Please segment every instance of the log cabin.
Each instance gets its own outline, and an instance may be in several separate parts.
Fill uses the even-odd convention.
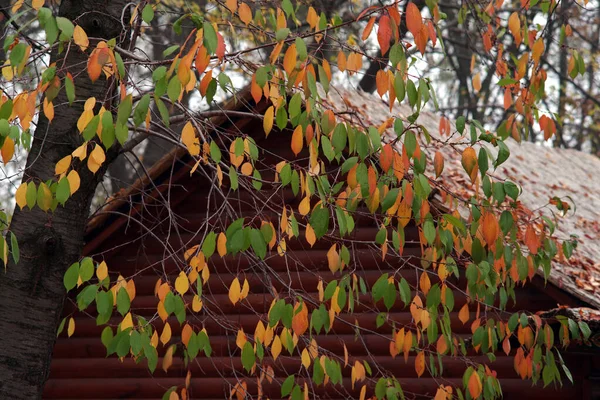
[[[243,368],[236,340],[240,327],[247,334],[254,334],[258,318],[266,323],[274,296],[293,298],[296,292],[317,299],[319,285],[341,278],[340,272],[332,273],[328,267],[327,246],[319,241],[311,248],[303,238],[289,240],[283,257],[273,248],[262,261],[240,256],[211,257],[208,263],[210,277],[202,291],[203,310],[191,313],[192,296],[185,296],[189,324],[197,331],[204,327],[210,336],[211,356],[201,355],[188,364],[177,351],[167,372],[160,369],[167,346],[158,345],[158,368],[151,374],[145,361],[138,363],[131,357],[108,356],[100,337],[104,328],[97,325],[92,313],[79,312],[73,297],[64,306],[64,317],[73,317],[76,329],[70,338],[63,332],[56,340],[49,378],[44,389],[44,399],[160,399],[173,388],[184,388],[189,399],[221,399],[233,397],[243,398],[242,382],[249,398],[258,398],[257,374],[249,375]],[[558,229],[563,236],[579,235],[578,245],[570,261],[556,260],[547,282],[539,271],[522,287],[515,288],[517,302],[508,301],[506,313],[525,312],[552,318],[561,315],[587,322],[592,332],[590,340],[575,342],[561,351],[574,383],[562,375],[562,386],[537,384],[521,379],[514,361],[516,342],[509,356],[498,350],[490,366],[500,379],[504,398],[561,399],[600,399],[600,180],[592,177],[600,170],[600,160],[588,154],[527,143],[518,144],[511,140],[509,161],[492,172],[496,178],[510,179],[523,189],[521,201],[525,210],[536,212],[553,197],[570,196],[577,208],[559,221]],[[159,335],[165,323],[157,316],[157,280],[173,283],[186,263],[184,251],[201,242],[208,227],[224,230],[232,221],[224,207],[250,219],[260,213],[278,221],[282,205],[297,211],[301,199],[290,189],[262,193],[254,196],[247,190],[230,190],[227,178],[218,194],[213,190],[215,174],[189,173],[200,166],[181,147],[171,151],[127,191],[116,194],[90,218],[85,255],[107,263],[112,281],[119,276],[135,280],[135,297],[131,303],[132,312],[153,322]],[[378,326],[377,315],[386,309],[363,295],[352,314],[342,311],[327,334],[318,334],[318,347],[341,360],[368,360],[374,376],[385,370],[397,378],[407,399],[433,398],[440,384],[461,387],[466,362],[460,357],[445,357],[442,371],[433,372],[429,367],[420,378],[415,372],[413,352],[405,359],[390,353],[392,322],[410,325],[412,313],[399,301],[391,307],[389,320]],[[403,278],[413,287],[419,285],[413,267],[421,258],[418,228],[410,223],[406,228],[403,256],[382,259],[380,250],[372,244],[379,224],[366,212],[356,217],[350,270],[371,287],[385,271]],[[227,105],[225,109],[240,111],[213,119],[213,136],[240,132],[253,138],[261,150],[260,165],[270,166],[296,157],[290,149],[291,132],[275,130],[265,139],[261,120],[249,114],[265,110],[265,104],[253,104],[251,97],[243,94],[237,102]],[[377,96],[334,88],[325,99],[330,108],[356,125],[381,127],[392,116],[407,118],[413,111],[397,105],[392,108]],[[460,164],[460,154],[449,146],[437,145],[435,140],[423,148],[431,157],[435,151],[445,152],[446,165],[431,198],[432,208],[445,209],[449,202],[441,193],[448,190],[467,200],[474,190]],[[288,398],[280,392],[283,380],[294,374],[301,380],[306,376],[299,351],[289,354],[284,350],[276,361],[266,354],[263,364],[273,376],[260,385],[263,398]],[[311,398],[345,399],[360,398],[360,385],[351,385],[351,367],[342,368],[342,383],[311,387]],[[467,296],[456,295],[451,325],[454,335],[471,334],[471,323],[461,323],[457,312],[468,301]],[[239,275],[249,282],[249,295],[234,306],[227,295],[233,280]],[[418,120],[438,140],[439,116],[423,111]],[[168,318],[174,343],[184,329],[174,316]],[[468,359],[475,363],[489,363],[489,357],[469,348]],[[261,171],[264,182],[276,178],[272,170]],[[116,311],[109,323],[115,326],[122,320]],[[364,332],[356,335],[357,324]],[[306,150],[297,157],[307,157]]]

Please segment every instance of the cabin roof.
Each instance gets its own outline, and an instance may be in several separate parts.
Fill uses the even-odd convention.
[[[549,279],[552,284],[596,309],[600,309],[600,179],[593,178],[595,171],[600,171],[600,158],[579,151],[542,146],[529,142],[518,143],[513,140],[505,141],[512,154],[506,162],[488,173],[495,179],[512,181],[522,188],[520,215],[523,219],[541,215],[558,219],[557,234],[562,240],[576,234],[580,242],[569,261],[555,261]],[[461,164],[461,152],[468,144],[468,126],[463,137],[458,134],[442,137],[438,130],[440,116],[424,110],[416,122],[424,126],[431,136],[431,143],[421,142],[421,148],[432,161],[436,150],[444,154],[445,164],[443,173],[434,183],[438,188],[454,194],[461,200],[459,210],[464,216],[469,215],[466,201],[475,191]],[[392,117],[402,117],[405,121],[413,112],[409,106],[396,104],[392,107],[378,96],[359,91],[332,87],[327,95],[322,93],[328,107],[342,114],[348,121],[361,126],[382,126]],[[173,166],[173,160],[186,156],[185,148],[176,147],[149,170],[149,177],[141,178],[128,189],[114,195],[89,222],[87,232],[92,236],[101,231],[112,211],[124,206],[131,195],[143,191],[151,181]],[[571,201],[575,206],[564,216],[557,215],[556,211],[544,206],[555,196]],[[222,107],[226,110],[247,109],[248,91],[237,96],[238,101],[231,100]],[[384,140],[390,141],[396,137],[391,126],[384,132]],[[228,121],[223,117],[215,117],[212,122],[217,126]],[[495,147],[485,145],[489,153],[495,154]],[[439,205],[443,206],[441,199],[437,197]]]

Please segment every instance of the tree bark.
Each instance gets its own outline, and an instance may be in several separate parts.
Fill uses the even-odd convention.
[[[94,191],[105,170],[101,169],[94,175],[83,165],[78,169],[81,179],[81,187],[63,206],[59,205],[53,213],[46,213],[36,207],[31,210],[15,210],[9,229],[18,237],[21,255],[19,263],[9,262],[5,272],[0,273],[0,370],[0,399],[39,399],[48,374],[56,332],[65,296],[63,276],[68,266],[80,258],[84,242],[84,232]],[[92,96],[100,100],[106,97],[108,82],[102,78],[92,84],[84,70],[88,54],[82,52],[75,46],[71,46],[64,60],[65,69],[59,72],[64,75],[69,70],[75,78],[77,100],[71,107],[62,105],[68,103],[64,91],[60,93],[54,103],[58,105],[55,118],[51,124],[41,112],[31,150],[28,156],[23,181],[38,183],[53,178],[55,163],[72,151],[84,141],[75,126],[82,111],[84,100]],[[59,14],[74,21],[85,29],[89,36],[100,38],[124,37],[123,31],[129,21],[129,16],[123,12],[126,2],[122,0],[62,0]],[[54,53],[50,56],[53,62],[66,55]]]

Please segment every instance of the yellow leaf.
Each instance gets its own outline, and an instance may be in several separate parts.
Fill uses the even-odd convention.
[[[15,197],[17,205],[22,209],[26,206],[27,202],[26,199],[27,187],[27,183],[23,182],[17,189]]]
[[[275,361],[281,352],[282,348],[282,344],[280,339],[279,336],[275,336],[273,343],[271,347],[271,351],[274,362]]]
[[[158,343],[159,340],[158,335],[156,330],[155,329],[152,337],[150,341],[151,345],[155,348],[157,347]]]
[[[173,355],[175,347],[175,345],[173,345],[168,348],[163,358],[162,363],[162,369],[166,372],[167,372],[169,367],[172,365],[173,361]]]
[[[90,154],[88,161],[88,168],[91,172],[96,173],[102,164],[105,160],[105,154],[102,147],[97,144],[96,145]]]
[[[307,224],[306,228],[305,237],[307,241],[310,245],[312,247],[316,241],[316,236],[312,227],[310,224]]]
[[[246,3],[242,2],[239,6],[238,10],[238,14],[240,18],[241,21],[247,26],[252,20],[252,11],[248,5]]]
[[[80,159],[81,160],[85,159],[87,156],[87,146],[88,142],[85,142],[72,152],[72,156]]]
[[[24,0],[17,0],[14,5],[13,5],[11,10],[13,14],[17,12],[22,6],[24,2]]]
[[[278,254],[279,256],[283,256],[285,253],[287,248],[285,239],[281,239],[278,244],[277,248]]]
[[[176,291],[180,294],[183,295],[188,291],[189,287],[189,281],[187,276],[185,272],[181,271],[175,282],[175,287]]]
[[[33,9],[38,10],[42,7],[43,7],[45,0],[32,0],[32,2],[31,4]]]
[[[96,271],[96,275],[99,281],[103,281],[108,275],[108,271],[106,262],[104,261],[102,261],[98,266]]]
[[[85,51],[89,45],[89,40],[87,35],[83,29],[78,25],[76,25],[74,29],[73,35],[73,39],[75,43],[76,44],[80,47],[82,51]]]
[[[122,331],[126,330],[124,329],[132,328],[133,326],[133,322],[132,317],[130,311],[124,318],[120,325],[121,332]]]
[[[225,256],[227,252],[226,247],[227,238],[223,232],[222,232],[218,234],[217,243],[217,249],[218,253],[221,257]]]
[[[95,97],[91,97],[87,99],[84,104],[84,110],[87,111],[92,111],[96,104],[96,100]]]
[[[182,142],[186,147],[191,156],[196,156],[200,154],[200,145],[199,140],[196,136],[196,132],[191,122],[189,120],[184,127],[182,131],[181,138]]]
[[[68,169],[70,165],[72,160],[72,156],[71,155],[67,155],[57,162],[56,166],[55,167],[55,174],[57,175],[61,175],[65,173]]]
[[[241,349],[243,349],[244,345],[246,344],[247,340],[246,336],[243,330],[244,329],[240,329],[237,334],[236,341],[236,345]]]
[[[79,189],[80,185],[80,177],[76,170],[71,170],[67,175],[67,179],[69,183],[70,187],[70,193],[71,195],[77,191]]]
[[[243,284],[240,296],[240,300],[246,298],[249,292],[249,283],[247,279],[245,279]]]
[[[365,400],[366,394],[366,385],[363,385],[360,392],[359,400]]]
[[[12,138],[8,137],[6,137],[3,145],[0,151],[3,161],[5,165],[11,160],[14,154],[14,142]]]
[[[48,101],[48,98],[46,97],[43,102],[43,107],[44,113],[48,120],[51,122],[54,117],[54,107],[52,102]]]
[[[334,273],[340,268],[340,257],[337,251],[337,247],[336,244],[333,244],[327,253],[328,265],[331,272]]]
[[[167,322],[164,327],[160,337],[160,340],[163,345],[165,345],[170,341],[172,333],[172,331],[169,323]]]
[[[193,297],[192,304],[192,310],[195,312],[199,312],[202,308],[202,302],[198,295],[196,295]]]
[[[308,369],[311,363],[310,356],[306,348],[302,351],[301,357],[302,365],[307,369]]]
[[[273,127],[274,111],[274,107],[270,106],[266,111],[264,115],[263,126],[266,136],[268,136]]]
[[[310,199],[307,195],[301,202],[299,205],[298,209],[299,213],[303,216],[305,216],[309,213],[310,209]]]
[[[292,136],[291,143],[291,148],[292,150],[296,156],[302,151],[303,145],[303,133],[302,126],[298,125],[295,129]]]
[[[234,305],[240,300],[241,292],[241,288],[240,283],[237,277],[233,280],[233,281],[229,289],[229,291],[228,295],[230,300]]]
[[[73,334],[75,330],[75,322],[73,318],[71,317],[70,316],[68,323],[68,330],[67,328],[68,337],[71,337]]]
[[[40,198],[38,197],[38,205],[43,211],[47,211],[51,207],[53,199],[52,194],[50,190],[46,184],[42,182],[41,184],[40,182],[39,188],[40,190],[41,189],[43,194],[43,198],[41,202],[40,203]],[[39,197],[39,190],[38,191],[38,195]]]

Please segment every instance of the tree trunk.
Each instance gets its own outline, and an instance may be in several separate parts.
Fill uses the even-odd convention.
[[[18,264],[9,261],[5,272],[0,273],[0,376],[0,399],[41,399],[43,386],[47,378],[57,328],[65,296],[63,276],[68,266],[80,258],[84,243],[83,236],[93,194],[105,168],[92,175],[83,162],[78,171],[81,177],[81,187],[63,206],[59,206],[53,213],[46,213],[36,207],[31,210],[15,210],[9,229],[18,237],[21,256]],[[41,112],[24,174],[23,181],[38,183],[53,178],[55,163],[70,153],[84,141],[75,126],[82,111],[84,100],[92,96],[101,101],[106,97],[108,82],[102,78],[92,84],[82,66],[86,65],[87,54],[82,52],[75,46],[71,46],[64,64],[66,69],[75,77],[77,100],[72,107],[62,105],[67,104],[65,92],[61,92],[54,103],[58,105],[55,118],[51,124]],[[90,37],[110,38],[120,36],[125,37],[123,30],[129,20],[128,14],[122,15],[126,2],[122,0],[62,0],[59,14],[72,20],[83,27]],[[65,57],[54,52],[51,57],[53,62]],[[61,77],[67,72],[62,70]],[[57,65],[63,65],[61,60]]]

